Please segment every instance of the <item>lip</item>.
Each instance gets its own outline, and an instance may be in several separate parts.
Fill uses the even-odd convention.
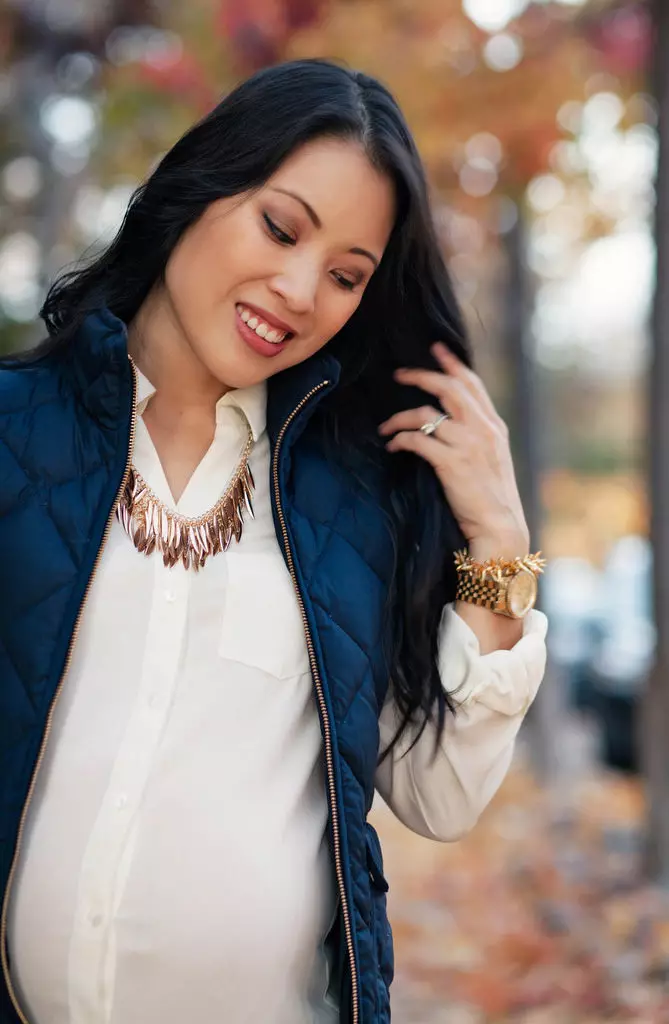
[[[239,334],[243,341],[256,353],[267,358],[272,358],[278,356],[290,342],[291,338],[279,343],[271,343],[263,339],[241,319],[239,312],[235,309],[236,326]],[[257,312],[255,307],[252,312]],[[245,308],[251,309],[252,307],[249,306]]]
[[[297,333],[293,327],[289,324],[272,315],[261,307],[256,306],[245,302],[240,302],[236,304],[240,305],[254,313],[269,326],[293,335]]]

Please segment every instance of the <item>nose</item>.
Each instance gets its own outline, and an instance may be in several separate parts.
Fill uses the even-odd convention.
[[[294,265],[282,268],[281,272],[275,274],[271,281],[272,290],[280,297],[290,311],[296,314],[303,315],[314,313],[318,284],[318,272],[316,268],[305,265],[303,261],[299,262],[295,261]]]

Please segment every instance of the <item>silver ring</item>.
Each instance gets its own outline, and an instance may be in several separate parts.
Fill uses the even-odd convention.
[[[422,433],[427,436],[432,435],[443,422],[451,419],[452,418],[450,414],[445,411],[432,421],[424,424],[419,428]]]

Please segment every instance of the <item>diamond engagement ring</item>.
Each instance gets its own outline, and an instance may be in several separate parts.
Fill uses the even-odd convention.
[[[434,420],[424,424],[419,428],[422,433],[427,436],[432,435],[443,422],[451,419],[451,414],[444,412],[434,419]]]

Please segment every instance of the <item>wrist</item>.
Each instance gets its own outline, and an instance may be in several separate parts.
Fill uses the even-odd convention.
[[[518,531],[512,532],[499,532],[494,534],[484,535],[471,539],[468,543],[468,551],[470,556],[477,561],[484,562],[490,559],[506,559],[511,561],[517,558],[522,558],[530,554],[530,540],[529,533]]]

